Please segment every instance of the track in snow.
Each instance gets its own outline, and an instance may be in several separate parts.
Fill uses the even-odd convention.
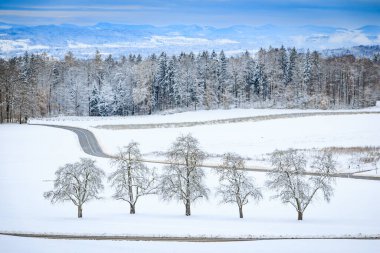
[[[86,235],[64,234],[31,233],[7,232],[0,232],[0,235],[34,238],[54,239],[71,240],[97,240],[130,241],[160,241],[183,242],[228,242],[247,241],[270,240],[303,240],[307,239],[320,240],[332,239],[337,240],[337,239],[342,240],[380,240],[380,235],[356,235],[334,236],[261,236],[239,237],[196,237],[191,236],[187,237],[175,236],[155,236],[111,235]]]
[[[279,119],[296,118],[316,116],[327,116],[346,115],[369,114],[380,114],[380,111],[360,111],[356,112],[316,112],[294,113],[279,114],[267,115],[263,115],[247,117],[243,117],[223,119],[210,120],[204,121],[184,122],[162,123],[140,124],[126,124],[104,125],[99,125],[95,128],[104,129],[120,130],[131,129],[141,129],[164,128],[172,128],[189,127],[205,125],[224,124],[234,123],[253,122],[257,122],[262,121]]]

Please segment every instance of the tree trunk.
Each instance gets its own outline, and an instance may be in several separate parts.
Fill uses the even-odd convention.
[[[190,200],[187,200],[185,205],[186,209],[186,216],[190,216],[191,215]]]
[[[130,214],[135,214],[135,205],[131,204],[130,205]]]
[[[190,202],[190,180],[189,163],[188,156],[185,158],[186,162],[186,172],[187,176],[186,185],[186,204],[185,202],[186,210],[186,216],[190,216],[191,215]]]
[[[78,218],[82,218],[82,206],[80,206],[82,205],[78,206]]]
[[[242,218],[243,218],[243,207],[241,206],[239,206],[239,217]]]
[[[20,105],[19,111],[20,109],[19,116],[19,124],[22,124],[22,109]]]
[[[128,166],[127,174],[128,178],[128,190],[129,192],[130,214],[135,214],[135,205],[130,203],[136,203],[133,196],[134,196],[133,192],[132,183],[131,166]],[[131,155],[129,151],[128,156],[128,160],[130,164],[131,162]]]
[[[298,220],[303,220],[303,213],[299,211],[298,212]]]
[[[297,209],[296,209],[298,213],[298,220],[302,220],[303,218],[303,212],[299,211],[302,210],[301,205],[301,203],[299,199],[297,197],[296,199]]]
[[[10,106],[8,100],[6,103],[6,119],[7,123],[10,123]]]

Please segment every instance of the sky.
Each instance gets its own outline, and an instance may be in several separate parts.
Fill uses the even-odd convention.
[[[167,1],[149,0],[132,1],[82,0],[0,0],[0,22],[28,25],[55,24],[66,23],[80,25],[88,25],[103,22],[126,24],[147,24],[159,26],[178,24],[191,24],[220,27],[226,27],[234,25],[263,25],[267,24],[280,25],[315,25],[332,26],[348,28],[356,28],[366,25],[380,25],[380,0],[322,0],[318,1],[306,0],[207,0],[187,0]]]

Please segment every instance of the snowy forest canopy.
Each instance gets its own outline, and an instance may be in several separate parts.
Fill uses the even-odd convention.
[[[148,114],[168,110],[191,110],[240,107],[261,108],[358,108],[374,105],[379,95],[380,77],[380,57],[372,59],[360,59],[350,55],[338,57],[323,58],[318,52],[299,53],[295,48],[280,48],[260,49],[254,56],[247,53],[237,56],[226,57],[222,50],[220,53],[204,51],[198,54],[191,53],[169,56],[164,53],[143,58],[139,55],[130,55],[116,60],[110,55],[104,59],[98,51],[92,59],[77,59],[70,51],[63,60],[54,59],[45,55],[31,55],[27,53],[22,57],[16,57],[8,59],[0,59],[0,122],[22,121],[30,117],[40,117],[60,115],[96,116]]]

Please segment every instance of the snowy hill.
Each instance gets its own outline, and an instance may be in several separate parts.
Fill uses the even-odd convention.
[[[170,52],[174,54],[182,51],[225,50],[227,54],[232,54],[242,52],[246,50],[256,51],[261,47],[265,48],[271,46],[278,47],[282,45],[300,48],[307,48],[319,50],[351,47],[361,45],[374,45],[379,43],[380,26],[367,25],[357,29],[349,29],[325,26],[315,26],[283,27],[271,25],[255,26],[240,25],[222,28],[208,26],[188,25],[173,25],[160,27],[148,25],[132,25],[101,23],[89,26],[80,26],[68,24],[54,25],[26,26],[3,23],[0,23],[0,57],[9,57],[23,54],[26,50],[37,53],[45,52],[57,57],[62,57],[67,51],[71,51],[76,55],[80,57],[92,56],[97,49],[104,54],[111,54],[118,56],[133,53],[139,53],[144,55],[164,51]]]
[[[376,54],[380,54],[380,46],[378,45],[368,46],[364,46],[360,45],[362,46],[355,46],[350,48],[346,48],[328,49],[322,51],[323,56],[336,56],[349,55],[349,54],[353,55],[357,57],[371,58]]]

